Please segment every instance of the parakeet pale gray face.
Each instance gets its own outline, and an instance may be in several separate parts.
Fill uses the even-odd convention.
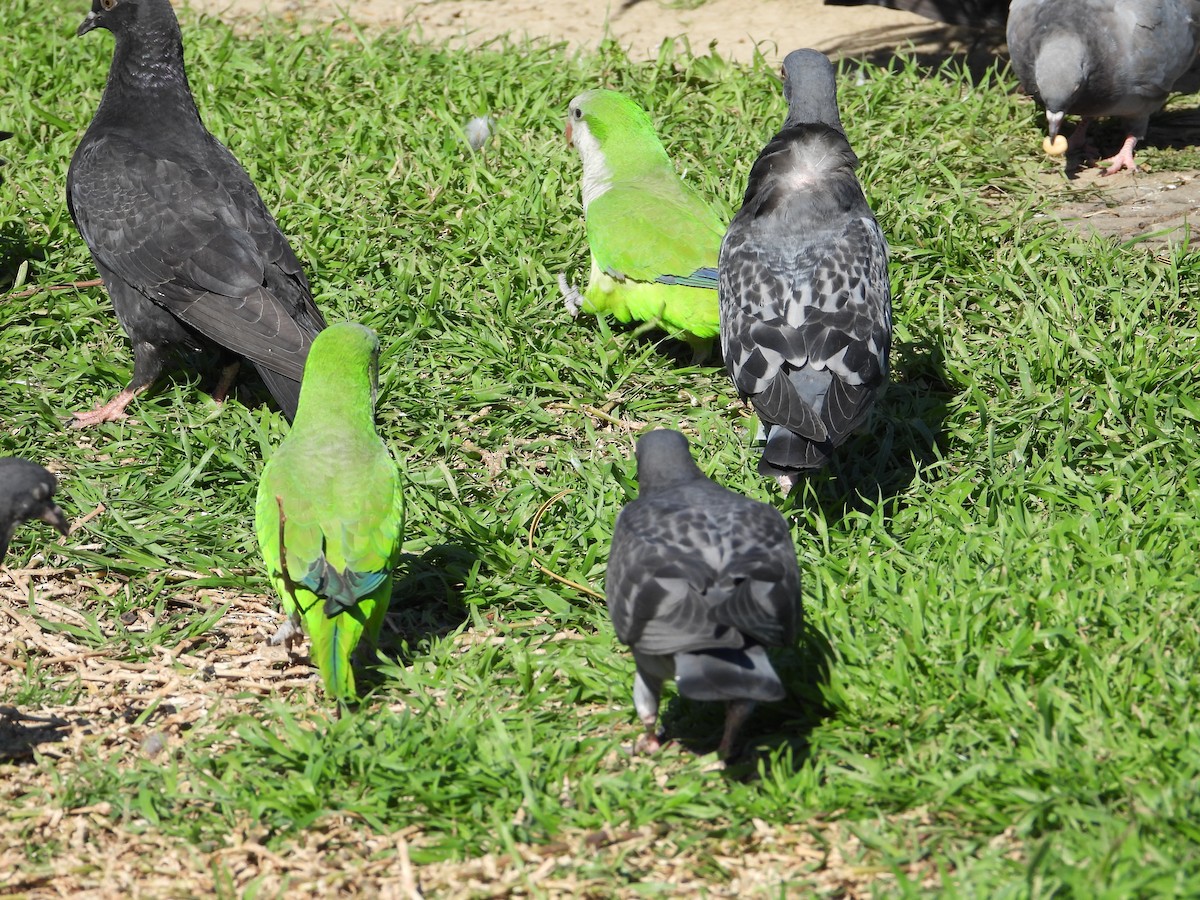
[[[579,153],[583,170],[582,183],[582,201],[585,213],[592,202],[608,190],[612,183],[612,174],[608,168],[604,154],[599,142],[593,134],[584,116],[582,104],[587,101],[588,95],[584,94],[573,99],[570,104],[565,131],[568,144],[574,147]]]

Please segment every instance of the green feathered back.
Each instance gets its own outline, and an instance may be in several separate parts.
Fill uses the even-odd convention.
[[[400,481],[396,465],[374,429],[374,383],[378,343],[372,331],[354,323],[341,323],[325,329],[315,339],[306,363],[297,414],[292,429],[263,469],[256,504],[256,532],[269,575],[288,615],[301,622],[311,641],[310,656],[321,673],[327,692],[336,699],[351,700],[357,697],[350,656],[365,633],[370,645],[375,646],[391,594],[392,574],[401,550],[403,517]],[[281,545],[280,504],[285,518]]]
[[[670,331],[707,339],[719,333],[716,269],[725,224],[705,201],[677,175],[646,113],[626,96],[605,89],[582,93],[572,104],[581,116],[572,123],[576,129],[585,126],[595,145],[577,141],[581,154],[600,154],[591,169],[603,171],[607,188],[589,203],[586,210],[587,236],[593,264],[583,310],[590,312],[609,312],[622,321],[659,319]]]

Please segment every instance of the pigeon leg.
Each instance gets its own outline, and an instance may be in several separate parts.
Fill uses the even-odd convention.
[[[577,287],[569,283],[565,275],[560,273],[558,277],[558,283],[560,291],[566,307],[572,317],[578,316],[582,306],[583,299]]]
[[[240,360],[236,359],[222,367],[220,377],[212,393],[213,400],[219,404],[223,404],[229,394],[240,368]]]
[[[726,708],[726,717],[723,736],[717,752],[721,760],[728,760],[733,756],[732,752],[738,733],[755,706],[754,701],[740,700],[728,702]]]
[[[662,741],[656,729],[662,684],[662,680],[643,672],[640,667],[635,675],[634,688],[634,703],[636,711],[646,730],[636,741],[634,747],[634,753],[654,753],[660,749]]]
[[[1101,165],[1110,166],[1101,175],[1109,176],[1123,170],[1136,174],[1139,170],[1135,163],[1133,153],[1138,138],[1130,134],[1125,140],[1121,149],[1117,154],[1110,158],[1102,161]]]
[[[86,412],[77,412],[72,414],[72,418],[69,424],[71,428],[82,429],[103,423],[121,420],[127,417],[125,409],[145,388],[126,387],[107,403]]]
[[[1088,118],[1082,118],[1068,139],[1067,154],[1082,152],[1084,156],[1094,157],[1098,155],[1097,149],[1087,141],[1088,128],[1092,120]]]

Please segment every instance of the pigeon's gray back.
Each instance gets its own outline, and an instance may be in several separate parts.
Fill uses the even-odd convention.
[[[727,367],[739,393],[750,400],[764,423],[781,427],[770,434],[760,471],[773,473],[821,466],[837,444],[864,421],[873,397],[886,378],[891,335],[891,307],[887,244],[854,173],[858,161],[842,133],[825,124],[787,125],[761,153],[752,170],[743,206],[735,217],[722,244],[719,266],[719,293],[722,346]]]
[[[617,518],[606,579],[606,598],[618,637],[641,654],[666,655],[725,647],[738,649],[752,642],[776,647],[793,641],[800,617],[799,572],[794,545],[786,522],[776,509],[727,489],[700,474],[661,490],[641,491],[639,498],[624,507]],[[639,487],[641,483],[642,449],[639,444]]]

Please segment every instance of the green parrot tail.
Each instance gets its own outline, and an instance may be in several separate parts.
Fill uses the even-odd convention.
[[[367,625],[370,610],[363,607],[370,604],[366,601],[347,609],[333,617],[326,617],[321,604],[314,604],[305,616],[311,642],[310,656],[320,672],[327,694],[334,699],[351,702],[357,699],[356,688],[351,658]]]

